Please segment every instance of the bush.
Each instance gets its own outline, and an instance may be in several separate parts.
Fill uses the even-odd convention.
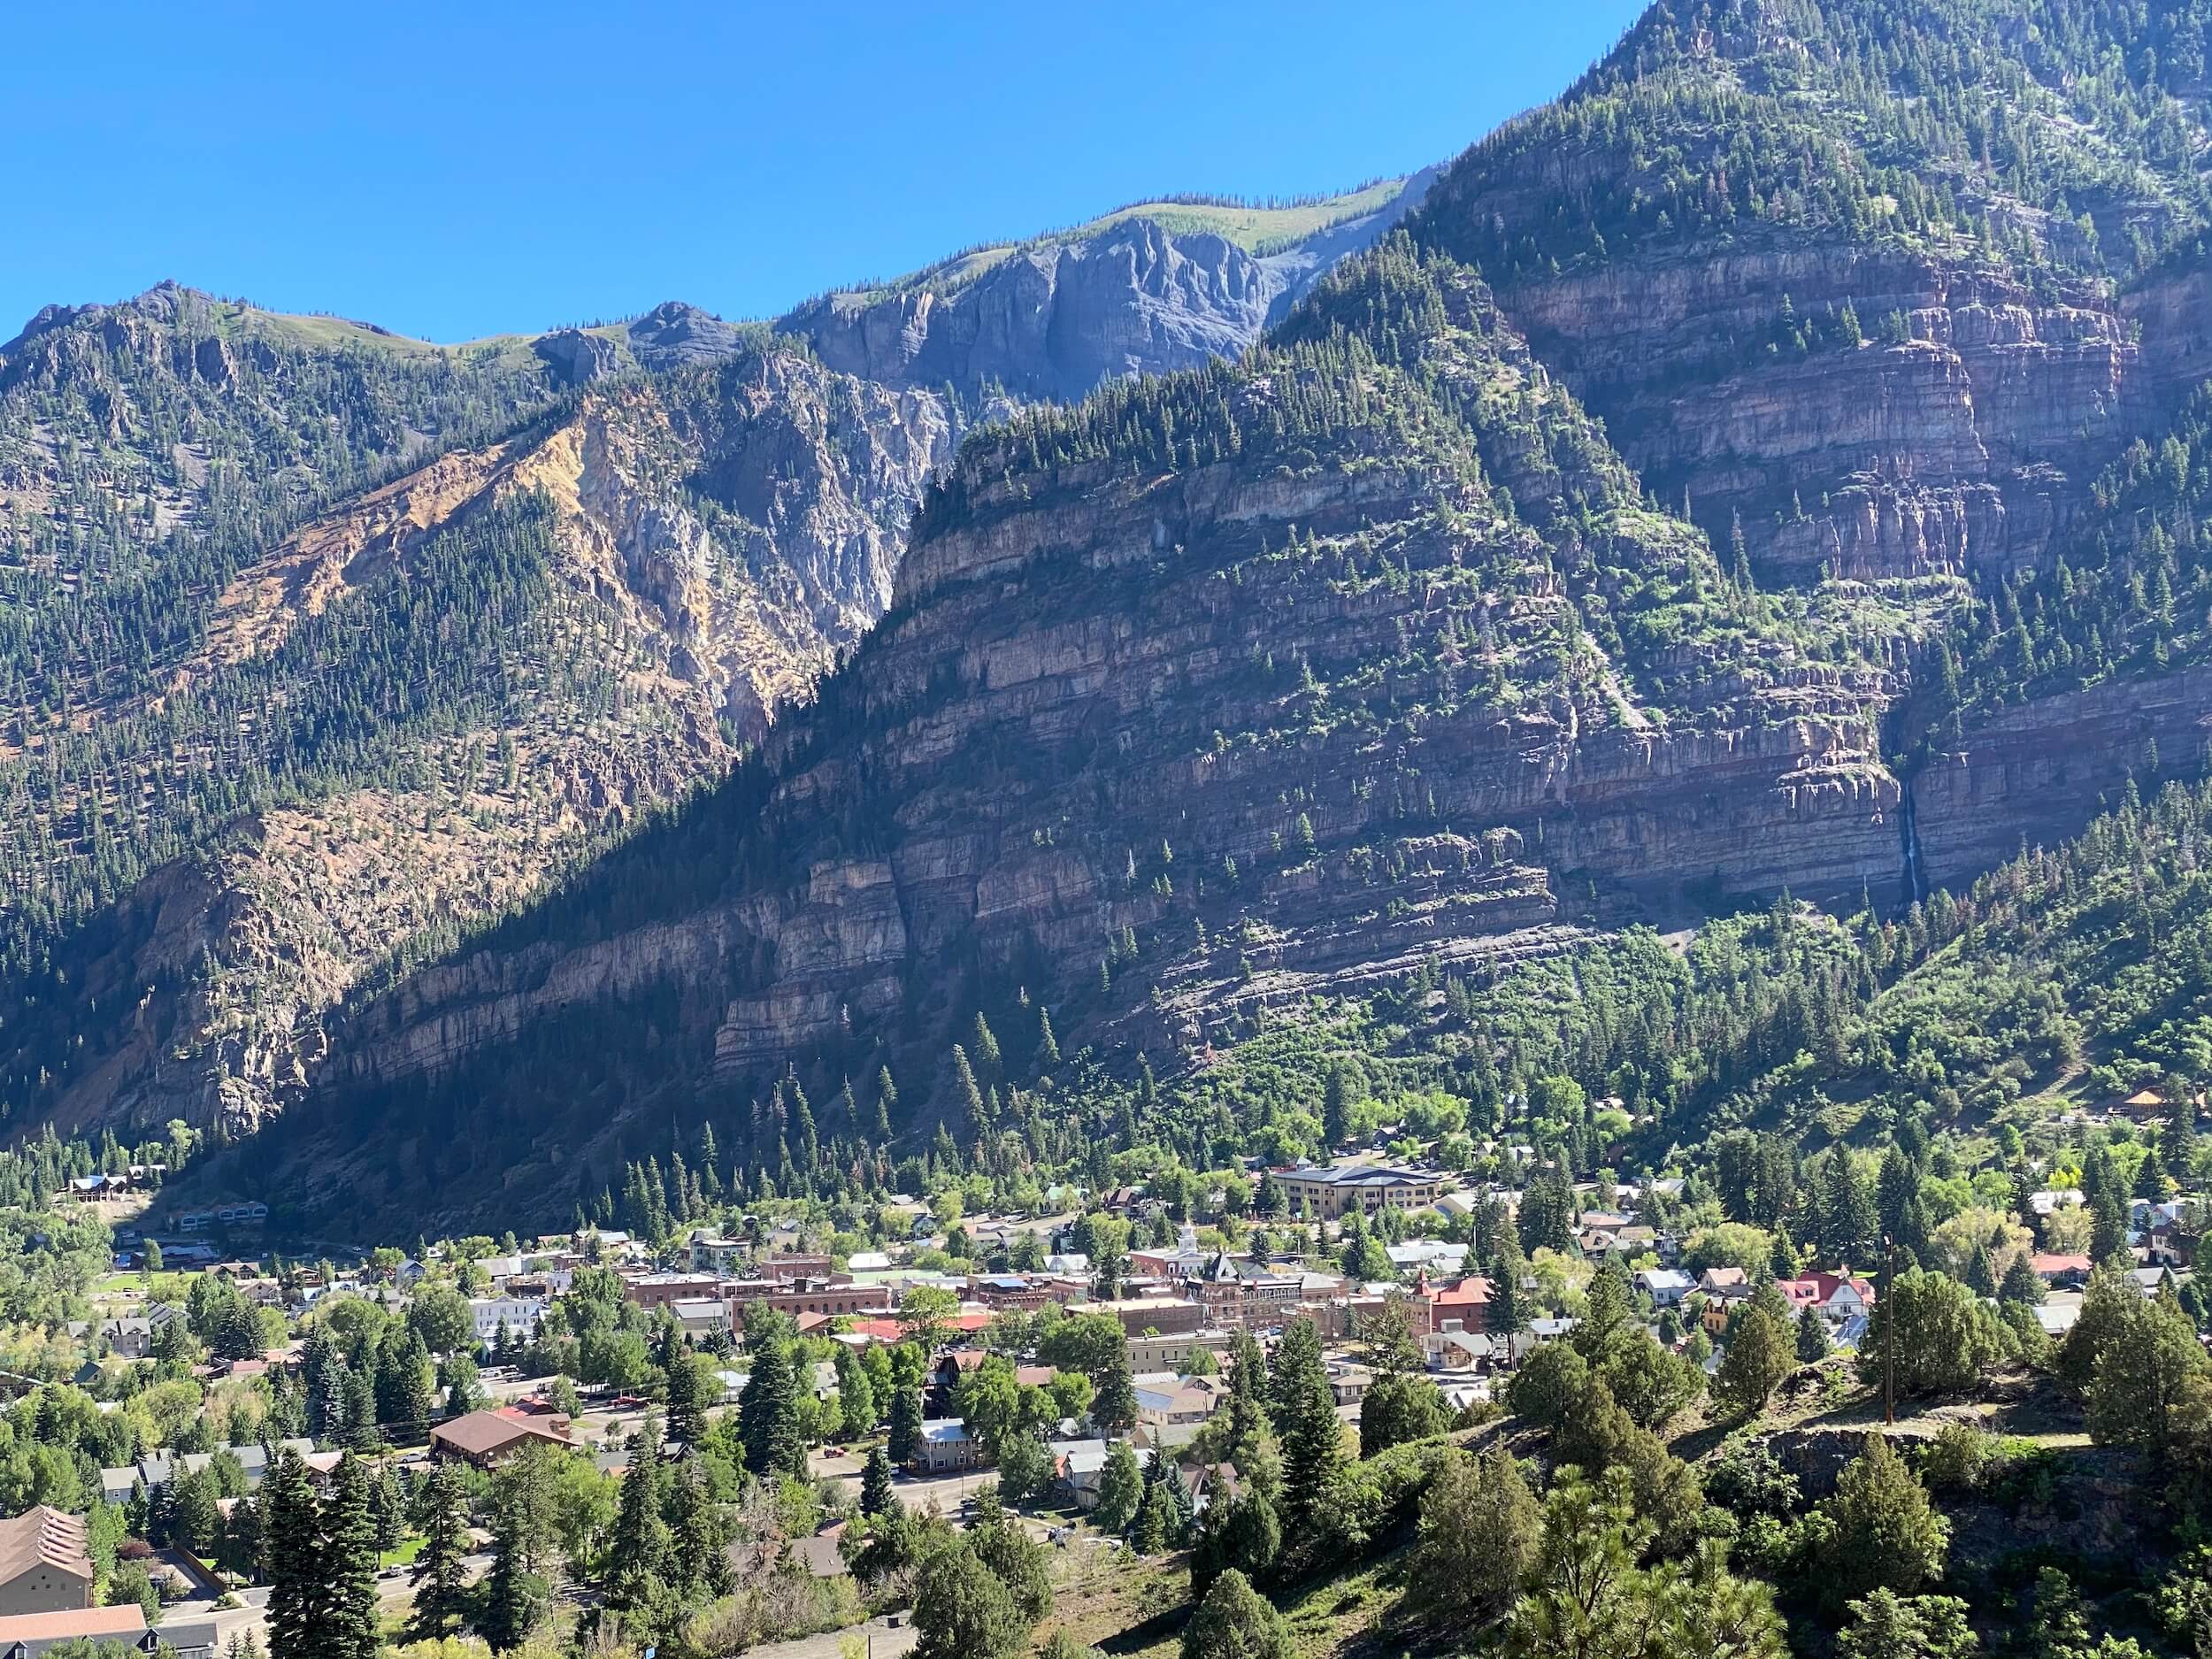
[[[1964,1493],[1978,1492],[2001,1476],[2007,1459],[2000,1442],[1978,1425],[1963,1422],[1950,1423],[1920,1449],[1919,1468],[1924,1479],[1933,1490]]]

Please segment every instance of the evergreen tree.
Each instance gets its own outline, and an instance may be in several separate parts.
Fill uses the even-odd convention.
[[[1763,1307],[1747,1306],[1732,1322],[1727,1349],[1712,1383],[1715,1398],[1747,1417],[1762,1410],[1776,1386],[1795,1367],[1795,1343],[1787,1327]]]
[[[378,1555],[370,1469],[349,1451],[340,1458],[325,1514],[322,1564],[326,1578],[320,1654],[331,1659],[373,1659],[380,1644],[376,1581]]]
[[[1822,1594],[1835,1607],[1878,1587],[1908,1596],[1941,1575],[1948,1548],[1949,1523],[1931,1503],[1924,1488],[1884,1434],[1868,1433],[1860,1454],[1839,1476],[1836,1494],[1822,1506],[1829,1525],[1821,1546]]]
[[[2044,1302],[2047,1293],[2043,1281],[2035,1270],[2028,1251],[2016,1251],[2008,1266],[1998,1293],[1999,1302],[2006,1305],[2037,1306]]]
[[[1100,1529],[1110,1535],[1125,1533],[1133,1525],[1144,1497],[1143,1472],[1133,1450],[1125,1440],[1116,1440],[1109,1446],[1101,1476],[1098,1502],[1093,1517]]]
[[[894,1481],[892,1463],[884,1448],[877,1447],[871,1450],[864,1471],[860,1496],[860,1509],[864,1515],[872,1517],[889,1514],[898,1503]]]
[[[289,1448],[279,1448],[259,1493],[266,1558],[263,1567],[270,1586],[267,1610],[271,1659],[334,1659],[328,1640],[328,1600],[331,1580],[326,1553],[323,1516],[300,1457]]]
[[[1325,1149],[1333,1151],[1349,1141],[1351,1114],[1355,1098],[1353,1081],[1348,1065],[1343,1059],[1333,1060],[1325,1076],[1323,1103],[1323,1138]]]
[[[1302,1529],[1343,1463],[1342,1425],[1336,1413],[1323,1360],[1317,1328],[1310,1318],[1290,1320],[1278,1346],[1271,1381],[1272,1412],[1282,1449],[1285,1517],[1293,1534]]]
[[[1816,1309],[1807,1307],[1797,1318],[1794,1342],[1796,1358],[1802,1363],[1816,1363],[1829,1357],[1832,1350],[1825,1323]]]
[[[710,1369],[703,1357],[678,1341],[665,1365],[668,1438],[687,1448],[697,1448],[705,1433]]]
[[[418,1621],[426,1636],[442,1634],[449,1622],[465,1610],[465,1557],[472,1548],[468,1532],[468,1495],[457,1465],[449,1459],[435,1465],[425,1492],[423,1524],[424,1543],[413,1570]]]
[[[1243,1573],[1232,1569],[1215,1580],[1186,1628],[1182,1646],[1183,1659],[1297,1659],[1298,1647],[1280,1613],[1254,1590]]]
[[[658,1423],[648,1413],[623,1480],[617,1519],[606,1563],[605,1592],[608,1605],[619,1610],[634,1612],[652,1608],[664,1594],[671,1563],[672,1538],[664,1514],[668,1483]]]
[[[895,1394],[888,1422],[887,1442],[887,1455],[894,1465],[903,1466],[911,1463],[918,1454],[922,1437],[923,1412],[920,1394],[915,1387],[902,1386]]]
[[[752,1370],[739,1401],[739,1431],[748,1469],[757,1475],[805,1477],[805,1446],[801,1428],[797,1376],[790,1347],[782,1341],[771,1341],[753,1356]]]
[[[686,1457],[678,1471],[666,1501],[670,1529],[669,1570],[679,1596],[687,1601],[710,1601],[729,1593],[733,1573],[727,1552],[732,1531],[722,1505],[715,1499],[703,1462],[696,1454]]]

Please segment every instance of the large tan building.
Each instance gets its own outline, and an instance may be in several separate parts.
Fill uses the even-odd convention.
[[[1275,1179],[1284,1191],[1294,1216],[1309,1208],[1316,1217],[1333,1220],[1358,1209],[1371,1215],[1384,1209],[1416,1210],[1433,1205],[1445,1188],[1440,1177],[1399,1167],[1355,1164],[1310,1167],[1276,1172]]]
[[[0,1617],[88,1609],[92,1605],[94,1574],[84,1521],[61,1510],[41,1505],[0,1525]]]

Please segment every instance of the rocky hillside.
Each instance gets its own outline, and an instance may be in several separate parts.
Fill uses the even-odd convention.
[[[2080,824],[2130,777],[2197,768],[2207,713],[2194,495],[2201,425],[2186,367],[2202,331],[2201,19],[2085,0],[2047,0],[2021,27],[1985,0],[1717,0],[1658,5],[1585,82],[1446,169],[1398,237],[1312,288],[1248,355],[979,433],[923,510],[887,614],[804,718],[779,727],[757,765],[524,915],[348,1015],[311,1109],[257,1167],[357,1210],[356,1132],[385,1123],[411,1148],[390,1179],[434,1180],[431,1148],[556,1207],[714,1099],[735,1114],[794,1064],[819,1099],[887,1056],[931,1056],[974,1007],[1041,996],[1064,1035],[1170,1066],[1241,1030],[1267,1006],[1440,961],[1483,970],[1643,915],[1685,918],[1729,895],[1793,892],[1900,902]],[[879,294],[876,373],[925,362],[940,304]],[[960,1121],[942,1071],[917,1122]]]
[[[1133,237],[1171,265],[1250,265],[1232,287],[1164,290],[1135,266],[1093,262],[1078,305],[972,375],[855,374],[826,364],[797,330],[733,324],[676,302],[626,322],[442,348],[332,318],[282,316],[166,284],[121,305],[49,309],[0,351],[0,575],[12,603],[0,626],[1,974],[26,1014],[0,1029],[0,1079],[13,1111],[73,1125],[191,1120],[244,1132],[303,1087],[324,1052],[323,1014],[350,992],[394,981],[726,770],[849,649],[889,603],[910,515],[972,414],[1010,411],[996,384],[1081,393],[1103,375],[1176,367],[1249,342],[1276,296],[1377,233],[1418,195],[1396,184],[1306,209],[1174,208],[1124,214],[1064,245],[1074,259]]]

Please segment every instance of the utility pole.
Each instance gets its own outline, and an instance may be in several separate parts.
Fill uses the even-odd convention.
[[[1895,1246],[1893,1239],[1886,1233],[1884,1240],[1885,1256],[1882,1283],[1878,1291],[1877,1310],[1883,1318],[1883,1402],[1886,1425],[1894,1425],[1894,1312],[1890,1295],[1895,1275]]]

